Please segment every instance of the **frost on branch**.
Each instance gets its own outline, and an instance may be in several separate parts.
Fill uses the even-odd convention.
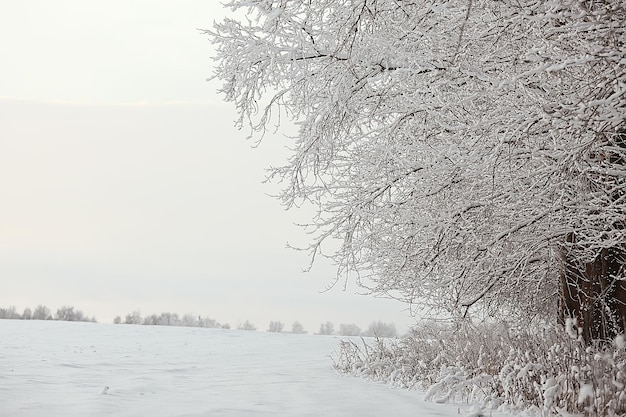
[[[217,48],[215,77],[223,81],[222,94],[239,109],[240,123],[261,134],[287,117],[300,126],[288,165],[272,170],[269,177],[285,181],[282,199],[287,208],[309,202],[319,208],[307,229],[311,234],[310,254],[332,257],[338,267],[337,281],[353,276],[374,294],[390,296],[460,317],[472,309],[492,315],[535,317],[556,316],[558,299],[562,317],[576,317],[586,339],[610,337],[624,328],[626,293],[623,271],[626,155],[624,26],[626,15],[622,1],[455,1],[445,2],[378,0],[325,0],[306,2],[279,0],[233,0],[227,6],[247,13],[245,20],[227,19],[208,32]],[[326,252],[325,241],[341,240],[341,247]]]

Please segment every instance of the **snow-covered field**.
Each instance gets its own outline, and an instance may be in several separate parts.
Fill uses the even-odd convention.
[[[423,402],[421,392],[401,390],[359,379],[340,375],[333,370],[330,355],[337,350],[338,339],[334,337],[174,327],[162,327],[40,321],[22,321],[0,320],[0,417],[143,416],[378,416],[412,417],[455,416],[468,413],[468,405],[438,404]]]

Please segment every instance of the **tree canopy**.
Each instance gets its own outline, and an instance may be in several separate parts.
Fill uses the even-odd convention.
[[[390,0],[232,0],[226,7],[245,12],[245,19],[225,19],[208,32],[217,47],[215,76],[223,81],[222,94],[240,111],[239,123],[262,135],[286,117],[299,125],[288,164],[271,170],[270,177],[285,182],[281,199],[288,208],[311,202],[318,211],[307,228],[311,235],[310,254],[332,257],[338,267],[338,281],[351,276],[375,294],[386,295],[459,316],[473,307],[492,314],[554,314],[556,301],[582,276],[590,278],[589,266],[610,254],[618,268],[605,267],[602,273],[610,289],[626,292],[623,269],[626,155],[625,3],[610,1],[522,0],[406,1]],[[327,249],[326,240],[340,239],[340,247]],[[611,320],[621,320],[615,306]],[[596,301],[604,296],[587,294]]]

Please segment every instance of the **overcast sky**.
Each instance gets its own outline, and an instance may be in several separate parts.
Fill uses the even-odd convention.
[[[19,310],[41,304],[54,308],[70,304],[105,323],[138,309],[144,315],[166,311],[209,316],[234,327],[247,319],[266,330],[270,320],[301,321],[310,332],[318,331],[320,322],[355,323],[364,328],[373,320],[393,321],[402,332],[412,320],[402,303],[358,295],[355,286],[322,292],[335,275],[332,266],[320,263],[307,274],[301,272],[308,262],[304,254],[286,249],[286,243],[304,243],[307,237],[293,222],[306,220],[306,213],[285,212],[277,201],[267,196],[277,188],[263,183],[265,166],[281,164],[286,157],[284,136],[269,136],[254,150],[243,132],[234,129],[235,110],[216,93],[219,84],[205,81],[211,74],[211,43],[196,29],[209,27],[228,13],[217,0],[164,1],[160,0],[22,0],[0,3],[0,276],[2,280],[0,307],[15,305]]]

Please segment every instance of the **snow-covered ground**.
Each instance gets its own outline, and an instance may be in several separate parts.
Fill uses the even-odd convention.
[[[42,416],[46,417],[91,416],[168,416],[370,416],[421,417],[466,415],[470,408],[466,405],[424,403],[421,392],[403,390],[339,374],[334,371],[330,357],[337,348],[339,339],[328,336],[297,335],[194,328],[117,325],[44,321],[22,321],[0,320],[0,417]]]

